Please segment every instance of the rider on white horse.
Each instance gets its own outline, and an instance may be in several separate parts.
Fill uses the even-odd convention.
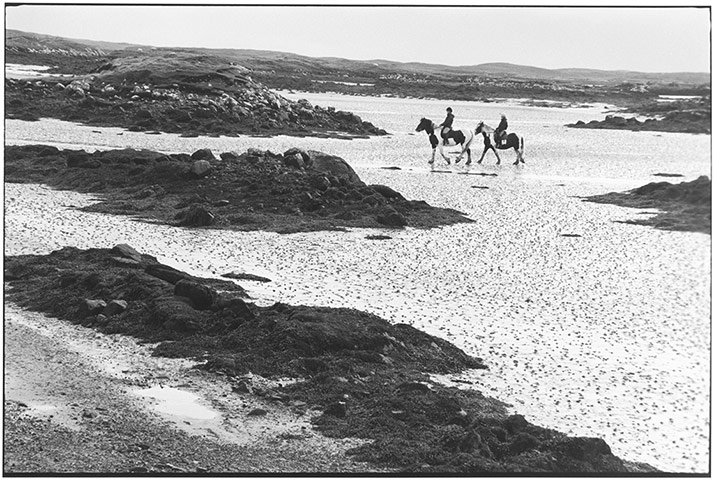
[[[443,139],[443,144],[447,146],[449,135],[451,131],[454,118],[451,107],[447,107],[446,111],[447,111],[446,119],[438,126],[443,127],[441,131],[441,135]]]

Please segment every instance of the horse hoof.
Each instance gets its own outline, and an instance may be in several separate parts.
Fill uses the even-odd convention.
[[[466,166],[467,164],[467,166],[471,164],[471,161],[467,161],[465,164]]]

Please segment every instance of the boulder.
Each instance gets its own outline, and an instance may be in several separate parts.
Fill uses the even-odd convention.
[[[212,166],[210,162],[206,160],[196,160],[192,165],[189,171],[190,176],[197,179],[203,178],[209,175],[212,170]]]
[[[84,306],[88,315],[96,315],[102,313],[108,304],[104,300],[98,299],[85,299]]]
[[[301,169],[305,168],[305,162],[302,156],[296,153],[292,153],[284,156],[283,160],[283,164],[288,167]]]
[[[147,305],[150,312],[150,322],[161,325],[168,330],[172,330],[181,332],[198,330],[200,328],[197,322],[197,311],[189,305],[186,301],[179,297],[173,296],[161,296],[154,299]]]
[[[169,266],[161,264],[150,264],[145,268],[145,272],[148,274],[166,281],[172,284],[176,284],[181,280],[192,280],[193,276]]]
[[[191,206],[187,211],[179,213],[179,226],[198,227],[212,225],[215,219],[215,215],[204,207],[197,205]]]
[[[102,314],[108,317],[119,314],[125,311],[128,307],[128,303],[124,300],[111,300],[103,310]]]
[[[190,156],[194,160],[206,160],[210,161],[212,160],[216,160],[216,158],[213,153],[210,149],[205,148],[196,151]]]
[[[142,262],[142,257],[140,253],[132,247],[126,244],[119,244],[111,249],[110,253],[122,257],[128,258],[137,262]]]
[[[174,295],[189,298],[192,302],[196,309],[203,310],[207,309],[211,307],[216,297],[216,293],[214,290],[207,286],[197,282],[189,280],[181,280],[176,283],[174,290]]]
[[[222,160],[227,161],[234,161],[238,159],[240,155],[236,153],[231,151],[232,152],[223,152],[219,155]]]
[[[310,165],[310,169],[325,173],[359,186],[365,185],[351,166],[343,159],[339,157],[321,152],[315,151],[309,151],[309,156],[311,161]]]
[[[377,216],[377,221],[381,224],[390,227],[400,228],[406,226],[408,223],[407,219],[400,213],[391,207],[386,207],[381,214]]]

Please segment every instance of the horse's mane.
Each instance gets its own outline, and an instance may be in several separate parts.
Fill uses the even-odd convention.
[[[496,129],[482,122],[481,123],[482,127],[482,131],[488,134],[492,134],[495,130]]]

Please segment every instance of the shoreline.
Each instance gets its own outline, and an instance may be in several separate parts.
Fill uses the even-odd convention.
[[[25,308],[45,312],[107,334],[119,334],[124,345],[132,343],[122,336],[127,333],[149,342],[165,340],[151,349],[154,356],[201,358],[196,375],[224,375],[234,394],[256,395],[272,404],[289,406],[292,411],[308,415],[313,426],[328,437],[347,438],[355,436],[375,442],[352,447],[347,454],[381,468],[396,468],[401,472],[614,472],[655,471],[649,466],[627,462],[615,457],[602,439],[574,437],[532,425],[519,415],[507,415],[503,403],[483,396],[480,392],[439,386],[423,376],[426,372],[456,373],[466,368],[487,368],[477,359],[469,359],[447,342],[400,325],[388,326],[383,320],[354,311],[281,305],[263,308],[247,307],[253,312],[238,324],[239,337],[284,329],[288,336],[277,341],[289,349],[297,348],[295,360],[269,345],[262,355],[276,356],[280,363],[272,364],[268,357],[252,366],[243,365],[253,354],[244,355],[245,346],[232,350],[234,358],[208,348],[207,355],[199,352],[212,342],[207,334],[215,329],[208,324],[200,335],[181,326],[171,310],[155,310],[164,325],[162,331],[146,330],[153,317],[143,318],[133,304],[162,308],[169,298],[157,292],[150,297],[128,295],[122,311],[112,308],[113,300],[97,316],[75,309],[89,278],[97,277],[97,273],[81,273],[112,258],[112,267],[103,266],[99,282],[117,293],[123,274],[132,284],[130,292],[164,288],[148,277],[137,286],[137,266],[146,264],[146,273],[170,280],[181,272],[164,267],[127,246],[120,245],[111,250],[81,250],[66,248],[46,256],[8,257],[4,277],[12,288],[5,292],[11,302],[18,301]],[[221,301],[217,296],[212,307],[220,320],[226,311],[237,312],[238,300]],[[278,378],[272,385],[258,384],[251,372]],[[329,333],[339,327],[343,315],[347,315],[350,334]],[[99,414],[85,410],[80,421],[98,419],[108,407],[102,406]],[[194,309],[198,309],[201,293],[195,288],[188,294]],[[215,437],[231,443],[231,434],[206,428]],[[268,416],[268,409],[255,407],[246,416]],[[374,329],[386,329],[387,343],[374,336]],[[48,269],[60,271],[60,282],[43,272]],[[271,340],[271,333],[262,341],[247,339],[254,346]],[[177,282],[174,295],[185,295],[178,291],[186,279]],[[86,276],[79,284],[68,279]],[[305,332],[300,325],[305,322],[311,326]],[[279,379],[297,377],[296,383]],[[168,375],[153,375],[168,382]],[[216,391],[205,386],[196,391]],[[132,369],[116,367],[124,374]],[[58,376],[66,382],[67,371]],[[278,312],[289,315],[282,321]],[[146,328],[131,327],[139,322]]]
[[[4,473],[42,473],[205,474],[225,472],[383,472],[390,471],[351,461],[344,453],[362,442],[326,438],[313,430],[306,415],[297,414],[278,403],[233,391],[227,377],[193,369],[190,363],[176,359],[165,359],[151,356],[151,345],[139,344],[130,337],[106,335],[5,303],[5,330],[10,354],[6,364],[5,439]],[[218,415],[208,420],[200,420],[190,409],[179,414],[161,413],[167,406],[140,394],[150,387],[195,395],[200,404]],[[257,407],[269,412],[264,416],[246,416]],[[82,445],[81,449],[66,451],[67,443]],[[45,361],[49,356],[55,359],[51,364]],[[42,449],[32,448],[40,442]]]

